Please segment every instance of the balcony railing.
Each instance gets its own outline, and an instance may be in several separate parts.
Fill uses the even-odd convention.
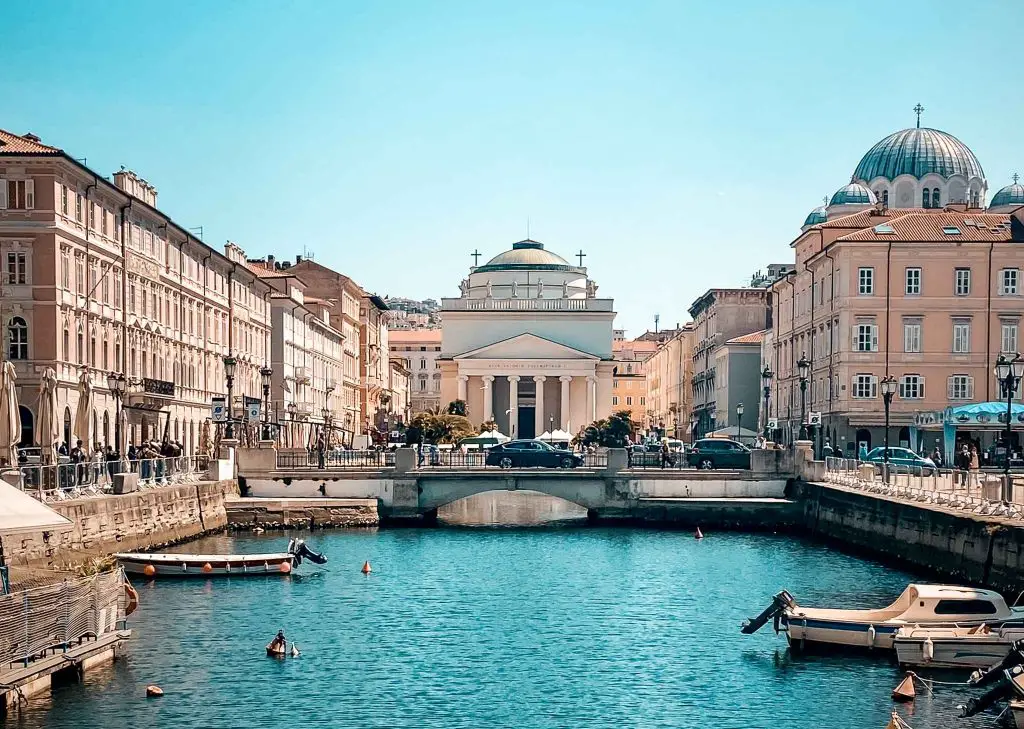
[[[147,378],[142,378],[142,392],[148,395],[173,398],[175,395],[175,386],[174,382]]]
[[[304,367],[294,367],[294,377],[296,382],[301,383],[308,383],[311,378],[311,374],[308,368]]]
[[[513,299],[475,298],[444,298],[442,302],[442,311],[579,311],[610,312],[614,311],[612,299],[581,298],[517,298]]]

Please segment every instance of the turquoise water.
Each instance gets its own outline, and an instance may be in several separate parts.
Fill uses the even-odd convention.
[[[752,637],[739,634],[742,618],[760,611],[779,588],[787,587],[804,603],[876,607],[897,594],[913,576],[791,537],[713,532],[700,543],[684,532],[594,528],[446,529],[316,533],[309,541],[331,558],[324,569],[306,565],[300,577],[140,583],[141,608],[130,620],[135,633],[125,657],[110,668],[90,673],[83,684],[59,688],[6,725],[29,728],[203,727],[213,729],[250,726],[444,728],[684,727],[814,729],[883,729],[899,671],[882,657],[790,658],[783,639],[767,629]],[[953,718],[963,695],[948,687],[902,711],[914,727],[990,727],[991,716],[968,724]],[[182,551],[263,551],[280,548],[287,539],[267,535],[209,538]],[[269,660],[263,647],[280,627],[301,647],[299,659]],[[162,699],[144,699],[144,687],[154,682],[167,692]],[[374,565],[370,577],[359,573],[365,559]]]

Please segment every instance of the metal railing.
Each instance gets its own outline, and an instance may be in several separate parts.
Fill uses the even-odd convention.
[[[55,465],[28,465],[20,467],[22,489],[44,502],[62,501],[108,494],[112,492],[115,474],[124,473],[138,473],[140,489],[200,481],[206,473],[209,459],[203,455],[145,458],[130,460],[95,460],[79,463],[67,463]]]
[[[84,578],[67,579],[61,582],[14,592],[0,596],[0,663],[7,667],[17,663],[27,666],[35,659],[45,657],[48,653],[65,651],[88,638],[95,638],[123,627],[126,603],[125,577],[123,571],[117,570]]]
[[[635,451],[627,453],[627,468],[645,470],[671,470],[694,469],[695,467],[689,464],[687,454],[681,451],[671,451],[665,455],[660,450],[654,451],[645,451],[641,452]]]
[[[317,469],[350,470],[380,469],[394,466],[395,456],[393,451],[373,449],[357,450],[334,449],[323,452],[312,450],[278,451],[277,456],[277,469]]]
[[[458,448],[453,449],[426,449],[417,455],[417,469],[478,470],[482,469],[493,470],[502,468],[497,462],[487,463],[489,449],[463,451]],[[608,465],[608,456],[607,451],[596,451],[594,452],[574,452],[575,455],[583,458],[583,463],[577,468],[588,469],[605,469]],[[512,466],[516,468],[540,468],[540,466]],[[558,466],[554,464],[549,468]]]
[[[1003,500],[1003,473],[990,470],[965,470],[888,464],[887,475],[882,463],[862,462],[857,460],[830,457],[825,459],[827,481],[866,492],[913,502],[938,505],[984,515],[1024,519],[1024,474],[1010,474],[1013,484],[1011,500]]]

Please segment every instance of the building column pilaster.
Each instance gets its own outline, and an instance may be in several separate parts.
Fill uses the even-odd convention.
[[[518,437],[517,429],[518,423],[518,391],[520,376],[508,376],[509,386],[509,436],[513,438]]]
[[[570,406],[570,388],[572,376],[565,375],[560,377],[561,391],[560,414],[561,428],[569,433],[571,415]]]
[[[458,375],[458,398],[464,402],[467,402],[468,376],[466,375]]]
[[[494,376],[490,375],[486,375],[482,377],[483,383],[483,420],[486,422],[493,420],[493,388]]]
[[[590,423],[596,422],[596,391],[597,381],[596,377],[587,377],[587,394],[586,413]]]
[[[545,421],[544,412],[544,384],[546,380],[546,376],[534,376],[533,379],[535,383],[535,436],[539,436],[547,430],[544,426]]]

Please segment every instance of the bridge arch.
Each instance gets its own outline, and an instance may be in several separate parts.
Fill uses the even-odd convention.
[[[605,479],[592,475],[559,473],[550,476],[534,473],[501,473],[445,475],[422,474],[419,478],[418,508],[420,512],[429,512],[470,496],[493,491],[532,491],[561,499],[587,509],[596,509],[607,505]]]

